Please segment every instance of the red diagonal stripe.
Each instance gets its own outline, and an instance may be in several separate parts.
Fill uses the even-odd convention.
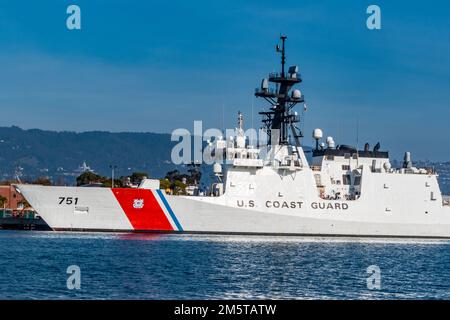
[[[124,188],[116,188],[111,189],[113,193],[129,220],[135,230],[151,230],[160,231],[173,230],[173,229],[164,212],[157,201],[151,190],[146,189]],[[134,206],[136,200],[137,204],[143,199],[143,204],[142,208]]]

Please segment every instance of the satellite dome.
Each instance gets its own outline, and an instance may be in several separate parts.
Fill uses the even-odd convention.
[[[326,142],[327,140],[327,144],[329,148],[333,148],[335,147],[335,143],[333,137],[329,136],[328,138],[327,136]]]
[[[301,91],[297,89],[293,90],[291,95],[292,97],[292,98],[296,99],[300,99],[301,97]]]
[[[313,130],[313,138],[316,140],[318,140],[322,138],[323,137],[323,133],[321,129],[319,128],[317,128]]]

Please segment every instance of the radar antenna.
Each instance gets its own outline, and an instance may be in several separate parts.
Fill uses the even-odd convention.
[[[289,136],[288,132],[291,128],[297,147],[300,145],[299,138],[303,137],[302,133],[294,124],[300,121],[300,117],[297,113],[292,111],[293,107],[299,103],[304,103],[304,98],[299,89],[291,90],[294,85],[300,83],[302,80],[298,71],[298,66],[290,66],[286,75],[285,70],[285,64],[286,60],[285,51],[285,42],[288,36],[280,35],[281,45],[276,45],[276,51],[281,53],[281,73],[271,73],[268,78],[263,79],[261,83],[261,87],[255,90],[255,96],[264,98],[267,102],[271,104],[270,110],[259,112],[263,117],[262,121],[265,127],[269,140],[269,144],[288,144]],[[274,84],[275,88],[270,88],[270,83]],[[270,141],[275,137],[279,141]],[[280,132],[276,136],[275,132]]]

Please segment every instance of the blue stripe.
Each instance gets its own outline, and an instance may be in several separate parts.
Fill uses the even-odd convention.
[[[172,219],[177,227],[179,231],[183,231],[183,229],[180,224],[174,213],[170,207],[161,190],[159,189],[156,190],[163,203],[170,215]]]

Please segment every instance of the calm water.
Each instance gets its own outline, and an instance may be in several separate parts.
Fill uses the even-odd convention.
[[[363,299],[426,298],[450,299],[450,242],[431,241],[330,239],[318,238],[244,236],[164,235],[71,233],[12,231],[0,231],[0,299],[215,299],[226,298],[233,299],[288,298]],[[69,265],[78,265],[81,270],[81,290],[68,290],[66,285],[67,275],[66,270]],[[377,291],[367,290],[367,268],[371,265],[378,265],[381,270],[381,289]]]

